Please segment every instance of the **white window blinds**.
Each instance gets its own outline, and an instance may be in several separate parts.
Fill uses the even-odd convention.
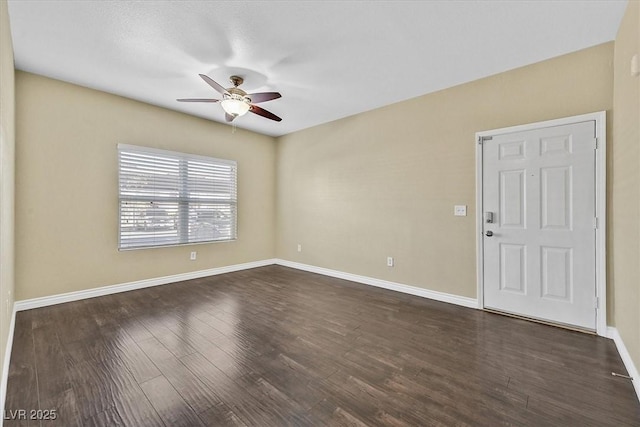
[[[119,172],[119,249],[129,249],[203,242],[235,240],[236,236],[237,168],[235,161],[224,160],[143,147],[118,144]]]

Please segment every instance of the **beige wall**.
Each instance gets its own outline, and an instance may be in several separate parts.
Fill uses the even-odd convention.
[[[612,189],[610,233],[610,283],[614,290],[615,315],[613,320],[636,366],[640,368],[640,196],[640,77],[630,75],[630,66],[632,55],[640,53],[640,2],[630,1],[615,42],[614,79],[613,164],[611,175],[613,184]]]
[[[25,299],[250,261],[278,257],[468,297],[476,297],[475,258],[475,131],[611,109],[613,43],[609,43],[285,136],[277,140],[240,130],[233,134],[227,126],[23,72],[17,72],[17,141],[17,299]],[[239,237],[238,242],[121,252],[117,252],[117,200],[115,148],[118,142],[158,147],[238,160],[240,172]],[[468,217],[453,217],[453,204],[467,204]],[[385,267],[386,256],[396,257],[396,267]],[[189,251],[198,250],[198,261],[188,261]],[[273,230],[277,202],[277,234]],[[296,249],[298,242],[304,247],[299,254]],[[83,209],[70,210],[79,202]]]
[[[16,75],[16,141],[16,299],[20,300],[253,261],[273,258],[275,250],[275,139],[239,129],[233,134],[231,127],[93,90],[19,71]],[[234,160],[238,161],[238,241],[232,242],[127,251],[117,251],[118,226],[117,147],[118,143],[134,144]],[[197,251],[197,261],[189,261],[189,251]]]
[[[475,132],[485,130],[611,109],[612,105],[612,70],[613,42],[602,45],[347,118],[282,137],[278,145],[277,254],[279,258],[382,279],[467,297],[476,298],[475,212]],[[468,217],[453,217],[454,204],[468,205]],[[395,256],[396,267],[386,268],[386,256]],[[297,243],[302,245],[302,252],[297,252]]]
[[[7,4],[6,0],[0,0],[0,7],[0,255],[0,371],[4,365],[4,360],[14,299],[14,173],[15,159],[14,150],[15,146],[14,129],[14,63]],[[0,398],[0,406],[5,402]]]

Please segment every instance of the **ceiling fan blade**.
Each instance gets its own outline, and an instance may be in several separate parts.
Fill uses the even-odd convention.
[[[250,106],[250,110],[249,111],[253,113],[270,119],[279,122],[283,119],[270,112],[255,105],[251,104]]]
[[[230,115],[232,114],[225,113],[225,120],[228,122],[232,122],[236,116]]]
[[[226,89],[216,82],[209,77],[203,74],[199,74],[200,77],[208,84],[217,91],[222,94],[230,95],[229,93]]]
[[[188,98],[186,99],[177,99],[177,101],[182,102],[202,102],[213,103],[218,102],[221,100],[215,99],[208,99],[192,98]]]
[[[265,102],[271,100],[276,99],[281,97],[281,94],[277,92],[262,92],[264,93],[259,93],[247,94],[247,95],[251,100],[252,103],[256,103]]]

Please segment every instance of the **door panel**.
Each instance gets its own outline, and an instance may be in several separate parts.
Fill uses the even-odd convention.
[[[573,254],[572,248],[543,247],[541,249],[542,297],[571,302],[572,289],[573,285],[572,274]]]
[[[572,139],[571,135],[560,135],[552,137],[542,138],[541,137],[540,144],[541,155],[545,157],[558,156],[566,156],[572,154]]]
[[[483,210],[494,214],[494,223],[484,223],[483,237],[484,265],[484,307],[593,330],[596,326],[595,295],[595,142],[595,121],[543,128],[524,132],[496,135],[492,139],[483,141]],[[487,231],[494,233],[491,237],[486,236]]]
[[[500,290],[526,294],[526,249],[524,245],[504,244],[500,244]]]
[[[541,222],[542,229],[560,229],[569,230],[571,227],[571,182],[572,174],[571,167],[566,167],[545,168],[541,169],[541,198],[540,202],[542,215]]]
[[[517,228],[524,228],[525,222],[525,205],[524,191],[525,187],[525,170],[516,170],[514,171],[500,171],[500,211],[498,215],[502,227]]]

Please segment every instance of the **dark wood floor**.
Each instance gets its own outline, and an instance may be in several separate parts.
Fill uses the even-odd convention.
[[[114,426],[197,426],[201,425],[296,426],[342,425],[443,426],[463,425],[482,426],[640,426],[640,407],[630,381],[612,376],[610,372],[626,373],[612,340],[441,303],[278,266],[271,266],[27,311],[18,313],[9,375],[5,419],[16,410],[56,410],[56,421],[5,421],[5,425]]]

